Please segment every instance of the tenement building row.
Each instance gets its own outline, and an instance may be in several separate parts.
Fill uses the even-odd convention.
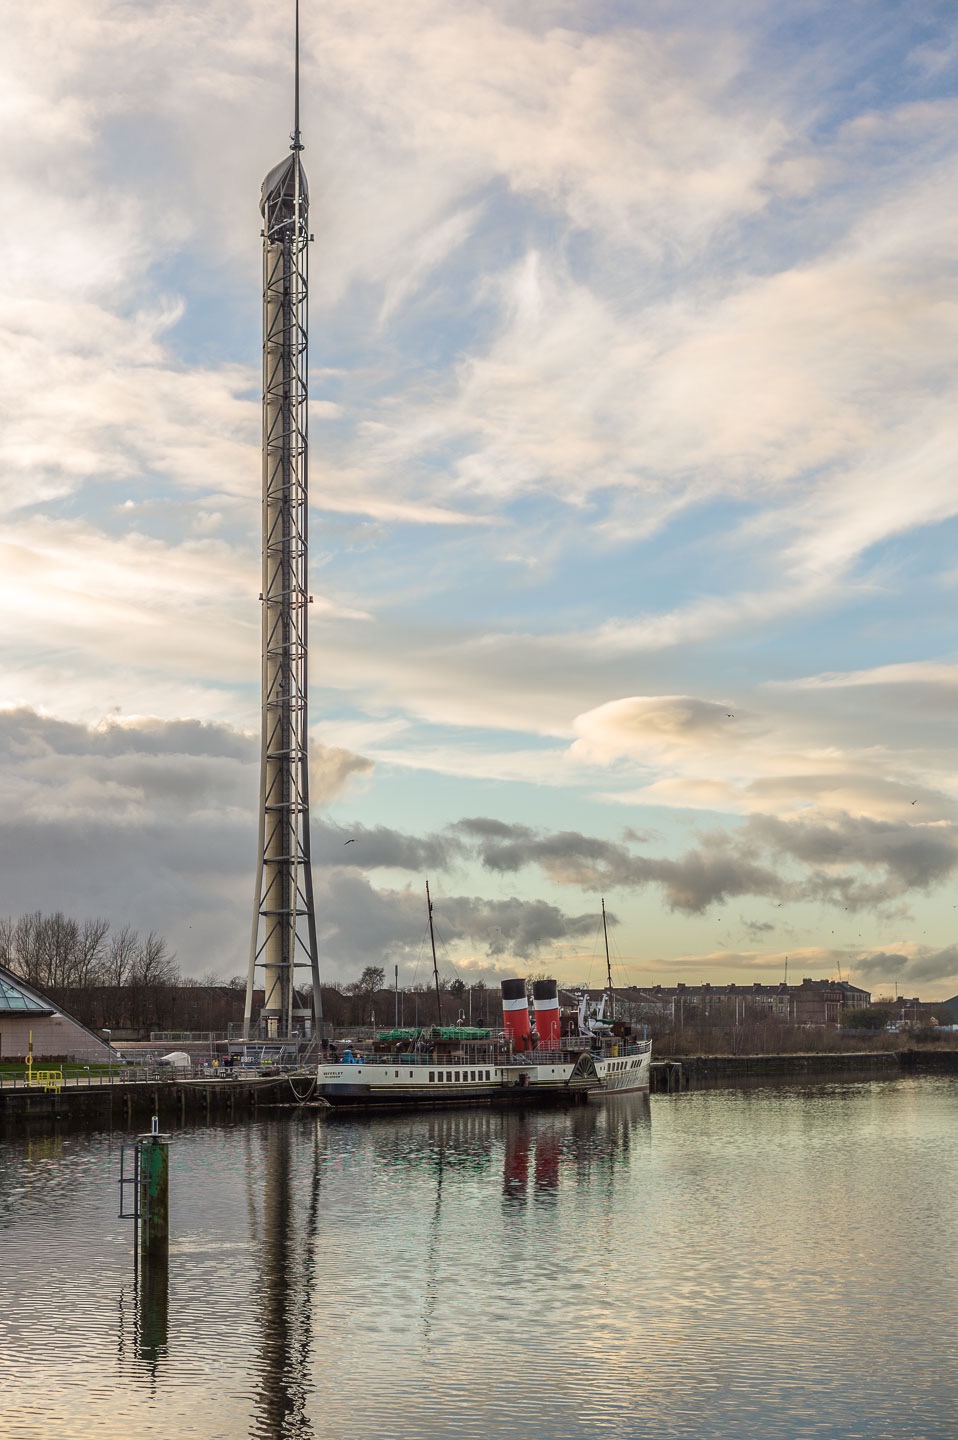
[[[868,1007],[871,1002],[870,992],[844,981],[816,980],[806,977],[797,985],[760,983],[715,985],[705,982],[699,985],[679,983],[674,986],[656,985],[642,991],[642,1001],[657,1013],[668,1016],[680,1024],[710,1015],[736,1021],[763,1016],[794,1024],[838,1024],[843,1011]]]
[[[713,984],[706,982],[697,985],[679,982],[673,986],[656,985],[619,991],[632,1011],[665,1018],[680,1027],[710,1019],[716,1023],[736,1023],[765,1018],[798,1025],[839,1025],[845,1012],[864,1009],[872,1005],[872,993],[847,981],[820,980],[804,977],[800,984]],[[893,1000],[883,997],[876,1003],[889,1010],[893,1019],[906,1026],[928,1023],[931,1013],[940,1007],[912,998],[896,996]]]

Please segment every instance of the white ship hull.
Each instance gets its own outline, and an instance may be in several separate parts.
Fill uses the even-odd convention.
[[[375,1108],[390,1106],[423,1107],[462,1104],[571,1103],[649,1089],[650,1041],[624,1047],[608,1047],[608,1054],[589,1050],[506,1056],[492,1052],[455,1056],[451,1054],[429,1057],[412,1054],[366,1056],[353,1063],[319,1063],[315,1094],[335,1107]]]

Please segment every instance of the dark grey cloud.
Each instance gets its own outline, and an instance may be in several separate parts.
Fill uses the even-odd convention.
[[[928,888],[946,878],[958,864],[958,843],[952,826],[931,828],[902,821],[880,821],[865,817],[843,814],[826,820],[784,820],[768,815],[751,816],[745,826],[745,840],[810,866],[861,866],[882,871],[903,890]]]
[[[80,775],[109,776],[112,782],[142,787],[144,797],[188,794],[195,784],[208,784],[226,790],[214,779],[259,765],[259,736],[223,724],[146,717],[126,722],[112,721],[93,727],[43,716],[27,708],[0,711],[0,768],[9,763],[38,782],[62,784]],[[317,804],[339,795],[353,775],[369,773],[373,767],[369,759],[340,748],[310,744],[311,795]],[[222,762],[218,773],[208,762]]]
[[[958,972],[958,944],[953,944],[939,950],[926,952],[911,959],[905,972],[908,979],[914,981],[931,981],[955,977]]]
[[[597,883],[622,883],[627,881],[632,865],[630,851],[623,845],[574,832],[560,832],[549,835],[536,835],[525,827],[516,827],[512,835],[501,834],[480,840],[479,851],[483,865],[488,869],[503,874],[516,872],[530,864],[536,864],[559,883],[575,884],[585,888],[594,888]]]
[[[570,831],[549,833],[474,818],[450,828],[474,844],[476,856],[487,869],[500,874],[515,874],[527,867],[539,867],[553,882],[593,891],[658,885],[671,908],[692,915],[736,897],[818,901],[851,910],[888,906],[915,890],[929,890],[952,874],[958,864],[958,838],[950,825],[929,826],[901,821],[884,822],[844,815],[806,822],[755,814],[734,831],[714,830],[700,837],[699,844],[675,859],[641,853],[648,837],[629,832],[621,843]]]
[[[926,950],[913,955],[908,955],[898,952],[876,951],[855,959],[855,978],[872,978],[876,981],[897,982],[900,993],[914,986],[916,993],[920,985],[941,980],[952,982],[958,971],[958,943],[936,950]]]
[[[508,955],[531,959],[558,942],[595,934],[597,923],[596,911],[570,916],[556,906],[540,900],[527,901],[515,897],[491,901],[473,897],[448,897],[435,904],[437,926],[449,938],[482,945],[488,956],[495,958]]]
[[[771,868],[757,864],[750,855],[730,845],[726,849],[716,843],[712,847],[689,851],[676,861],[666,860],[646,863],[647,878],[661,885],[671,908],[691,914],[704,912],[711,905],[747,895],[778,898],[786,894],[788,888],[780,876]]]
[[[444,871],[466,854],[465,848],[455,835],[443,833],[419,837],[385,827],[370,828],[360,825],[344,829],[328,825],[319,817],[312,821],[312,850],[315,863],[341,866],[362,870],[389,869],[407,871],[420,875]]]
[[[476,854],[486,868],[501,874],[515,873],[528,866],[537,866],[554,882],[597,892],[616,887],[632,889],[659,884],[672,908],[692,913],[701,912],[713,903],[746,894],[780,896],[787,888],[775,871],[761,866],[726,836],[718,832],[703,849],[692,850],[676,860],[638,855],[630,845],[569,831],[546,835],[523,826],[509,827],[498,825],[488,838],[473,819],[468,834],[479,837]]]
[[[471,817],[460,820],[452,828],[465,836],[483,841],[494,841],[501,840],[508,843],[513,843],[525,837],[533,837],[536,832],[528,826],[510,824],[488,817]]]
[[[432,963],[424,889],[378,890],[361,874],[318,871],[316,879],[316,898],[323,965],[331,976],[353,976],[367,964],[400,965],[403,982],[431,977]],[[506,972],[500,962],[507,957],[530,962],[561,942],[596,934],[596,911],[567,916],[559,907],[538,900],[528,901],[515,897],[492,901],[479,897],[445,893],[433,887],[434,925],[440,971],[447,976],[457,971],[451,951],[465,947],[484,955],[489,964],[483,966],[476,955],[469,962],[469,974],[489,979]]]
[[[863,957],[857,957],[855,961],[855,976],[864,978],[869,977],[893,979],[904,972],[910,960],[905,954],[893,952],[877,951]]]
[[[215,756],[243,761],[255,758],[258,751],[258,738],[228,726],[191,720],[142,718],[132,722],[113,721],[93,727],[43,716],[27,707],[0,711],[0,757],[22,760],[39,759],[47,755],[116,757],[125,755],[162,756],[174,755]]]
[[[510,825],[489,819],[471,819],[458,822],[449,829],[474,843],[475,854],[485,868],[500,874],[514,874],[529,866],[538,866],[556,883],[574,885],[587,890],[644,884],[656,878],[653,872],[654,862],[635,855],[628,845],[572,831],[545,833],[523,825]]]

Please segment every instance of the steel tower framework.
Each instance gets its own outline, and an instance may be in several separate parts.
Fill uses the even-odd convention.
[[[310,969],[313,1023],[321,1020],[320,982],[310,854],[308,776],[307,679],[307,616],[310,599],[307,586],[307,486],[308,186],[300,157],[302,150],[299,117],[299,8],[296,12],[294,127],[290,156],[271,170],[263,182],[260,206],[263,219],[262,583],[262,696],[258,858],[243,1034],[250,1037],[255,972],[262,968],[265,999],[256,1027],[262,1038],[289,1039],[307,1016],[295,1003],[295,969]]]

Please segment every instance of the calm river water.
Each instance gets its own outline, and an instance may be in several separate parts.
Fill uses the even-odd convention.
[[[132,1224],[117,1219],[120,1133],[0,1142],[0,1434],[7,1440],[391,1440],[586,1440],[606,1436],[742,1440],[746,1437],[907,1437],[942,1440],[958,1435],[958,1081],[929,1079],[627,1098],[560,1113],[503,1114],[480,1111],[349,1121],[293,1112],[246,1126],[184,1130],[172,1142],[172,1239],[168,1276],[134,1274]]]

